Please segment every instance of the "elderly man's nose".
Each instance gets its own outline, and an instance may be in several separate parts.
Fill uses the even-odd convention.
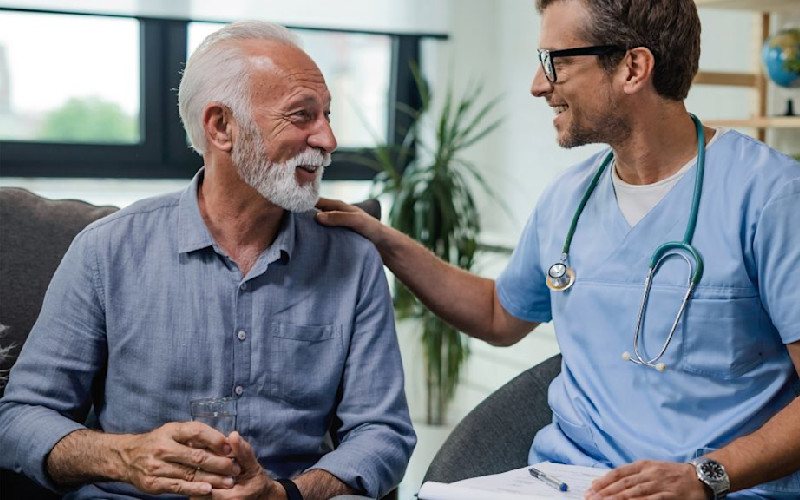
[[[337,148],[337,141],[328,120],[322,119],[317,121],[315,129],[307,141],[311,147],[319,148],[327,153],[331,153]]]

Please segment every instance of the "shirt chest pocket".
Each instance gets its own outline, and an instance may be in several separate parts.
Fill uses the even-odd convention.
[[[268,355],[263,358],[268,360],[269,367],[256,367],[271,374],[265,388],[274,396],[302,408],[307,407],[317,409],[330,406],[334,403],[344,367],[345,355],[342,325],[301,325],[275,322],[271,324],[267,345]]]
[[[681,366],[686,371],[722,379],[729,379],[739,377],[768,357],[774,355],[782,346],[770,322],[757,297],[700,298],[696,297],[691,299],[686,310],[687,321],[682,321],[684,347]]]

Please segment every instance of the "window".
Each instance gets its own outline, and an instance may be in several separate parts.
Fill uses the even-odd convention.
[[[70,14],[24,9],[0,9],[0,179],[70,178],[91,179],[189,179],[202,164],[202,159],[189,148],[177,110],[177,91],[187,54],[217,24],[182,20]],[[376,141],[394,142],[408,125],[408,115],[395,112],[395,102],[412,107],[419,106],[409,61],[419,61],[420,43],[427,35],[387,34],[304,28],[292,28],[301,38],[305,49],[317,61],[333,94],[332,122],[339,144],[325,180],[370,181],[376,175],[363,161]],[[42,32],[54,34],[43,44]],[[428,37],[443,39],[442,34]]]
[[[139,23],[133,19],[70,15],[39,14],[0,11],[0,139],[30,141],[131,144],[139,142]],[[51,42],[42,43],[42,33],[47,33]],[[116,40],[114,44],[104,43],[110,39]]]

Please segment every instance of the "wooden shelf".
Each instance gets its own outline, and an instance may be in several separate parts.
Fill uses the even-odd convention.
[[[694,80],[694,84],[753,88],[757,96],[757,102],[755,108],[752,112],[754,116],[748,119],[724,120],[704,120],[709,126],[739,128],[756,128],[756,137],[764,141],[767,129],[780,128],[800,128],[800,116],[767,116],[767,93],[769,84],[764,74],[760,72],[752,73],[735,73],[709,72],[699,71]],[[766,40],[770,32],[770,14],[784,12],[800,13],[800,0],[695,0],[696,5],[700,8],[731,9],[747,10],[760,14],[761,19],[760,36],[761,40]]]
[[[759,12],[776,12],[793,10],[796,11],[800,9],[800,2],[797,0],[695,0],[698,7],[703,8],[738,9],[749,10]]]
[[[697,84],[740,87],[750,87],[755,88],[760,85],[760,81],[764,78],[762,74],[748,73],[734,73],[708,72],[700,71],[695,77],[693,83]]]
[[[748,119],[732,120],[704,120],[703,124],[713,127],[719,127],[721,126],[735,128],[800,128],[800,116],[777,116],[773,117],[756,117]]]

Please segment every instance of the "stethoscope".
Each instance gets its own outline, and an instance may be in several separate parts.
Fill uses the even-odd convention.
[[[667,366],[662,362],[658,362],[668,347],[688,302],[703,273],[703,260],[699,252],[691,243],[697,220],[698,209],[704,174],[705,138],[702,124],[696,116],[690,115],[696,127],[698,144],[697,163],[695,185],[690,214],[683,240],[663,243],[655,250],[650,259],[649,272],[645,281],[645,289],[639,312],[633,343],[634,356],[627,351],[622,353],[623,360],[664,371]],[[648,361],[639,350],[639,338],[653,277],[663,261],[670,255],[678,255],[688,264],[689,272],[687,290],[669,333],[659,353]],[[601,176],[613,158],[613,152],[609,152],[593,177],[582,198],[571,222],[562,251],[560,261],[552,265],[547,271],[546,284],[552,291],[564,291],[570,288],[575,280],[575,271],[567,264],[568,254],[578,221]]]

